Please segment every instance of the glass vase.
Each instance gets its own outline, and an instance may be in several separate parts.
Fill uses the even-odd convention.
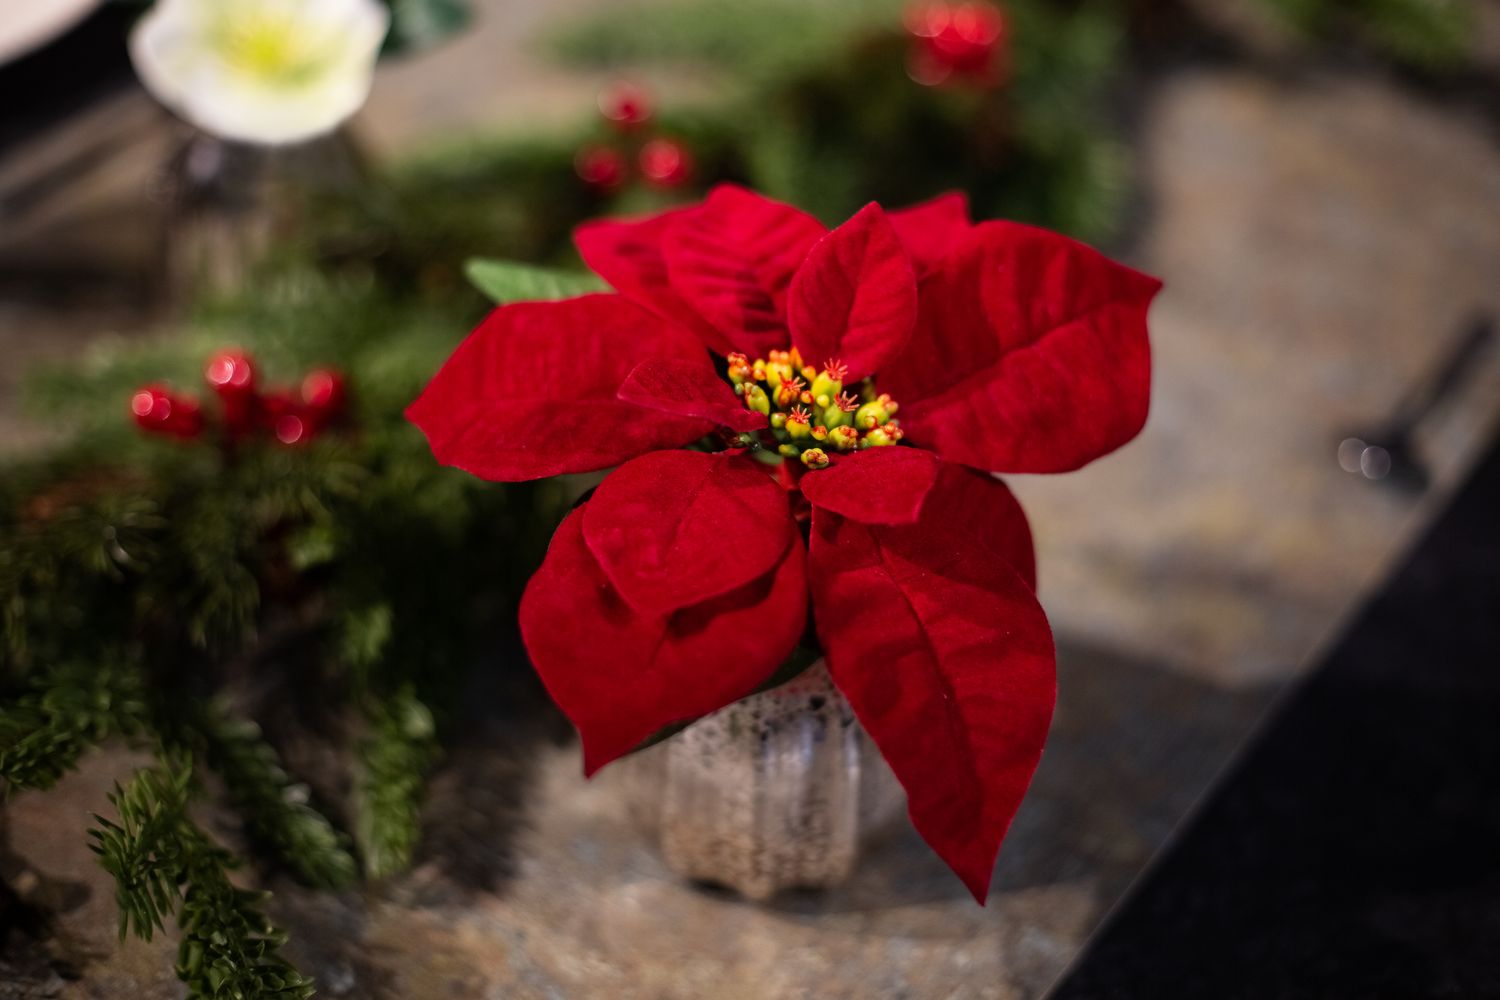
[[[791,682],[753,695],[691,724],[685,730],[626,759],[635,820],[658,841],[666,866],[688,879],[731,889],[760,902],[788,888],[828,888],[852,875],[861,845],[904,814],[904,792],[819,660]]]
[[[228,141],[200,132],[190,132],[158,173],[154,196],[165,204],[160,289],[169,308],[181,307],[199,295],[240,291],[274,240],[298,237],[302,211],[313,198],[358,190],[365,172],[362,154],[348,132],[342,131],[297,145],[272,148]]]

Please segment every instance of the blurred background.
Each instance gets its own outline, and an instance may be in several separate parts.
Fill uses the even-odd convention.
[[[222,133],[187,96],[146,87],[127,40],[150,5],[109,0],[0,0],[0,606],[4,606],[7,781],[17,788],[0,819],[0,974],[23,996],[180,996],[173,935],[120,940],[114,883],[89,852],[88,817],[164,744],[213,770],[195,821],[247,860],[235,879],[276,891],[266,910],[291,936],[282,952],[329,997],[609,997],[1500,996],[1496,657],[1500,266],[1500,5],[1486,0],[1033,0],[911,5],[885,0],[395,0],[367,102],[326,135],[273,147]],[[582,219],[685,202],[727,179],[840,220],[871,199],[892,207],[963,189],[977,218],[1019,218],[1070,234],[1165,280],[1152,314],[1153,413],[1139,440],[1074,475],[1013,478],[1037,537],[1041,594],[1059,643],[1060,697],[1052,738],[981,910],[909,830],[873,846],[849,886],[757,906],[678,883],[631,830],[621,788],[577,779],[577,750],[515,647],[512,604],[573,490],[568,483],[500,490],[436,468],[400,411],[491,303],[483,258],[539,281],[579,266],[568,233]],[[236,380],[248,364],[267,403],[236,425]],[[203,415],[224,421],[225,444],[206,441]]]

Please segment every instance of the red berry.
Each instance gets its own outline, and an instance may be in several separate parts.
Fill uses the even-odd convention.
[[[170,395],[166,390],[156,386],[148,386],[137,391],[131,398],[131,410],[138,425],[147,430],[155,431],[164,430],[171,419],[173,407]]]
[[[308,439],[311,435],[311,428],[303,416],[296,414],[288,414],[281,417],[275,424],[274,431],[277,440],[284,445],[295,445]]]
[[[184,439],[197,438],[204,428],[204,420],[201,408],[196,399],[191,397],[178,397],[176,401],[176,411],[172,432],[177,436]]]
[[[684,145],[672,139],[653,139],[642,147],[639,158],[639,165],[642,175],[652,184],[666,188],[678,187],[690,180],[693,172],[692,156]]]
[[[579,177],[590,186],[602,190],[611,190],[623,183],[626,173],[626,165],[623,157],[618,151],[609,147],[594,146],[581,149],[575,158],[575,169]]]
[[[282,387],[272,387],[265,392],[258,398],[257,415],[259,424],[268,429],[274,428],[275,422],[286,414],[300,410],[301,404],[297,396],[289,389]]]
[[[189,397],[177,397],[163,387],[154,385],[142,388],[132,395],[131,411],[138,426],[150,432],[170,435],[185,439],[196,437],[203,430],[203,417],[197,401]]]
[[[214,355],[205,367],[205,377],[210,387],[220,400],[225,430],[231,438],[239,438],[249,433],[255,421],[257,372],[253,361],[245,352],[229,349]]]
[[[331,413],[339,409],[343,404],[345,397],[345,384],[341,373],[328,369],[316,369],[306,375],[301,386],[301,394],[304,404],[312,408]]]
[[[227,350],[214,355],[209,361],[205,370],[206,379],[214,392],[222,397],[252,395],[255,389],[256,372],[253,360],[244,352],[237,350]]]
[[[338,417],[342,411],[346,400],[346,389],[344,379],[338,372],[328,369],[317,369],[306,375],[301,385],[301,397],[303,405],[303,414],[311,432],[316,432]]]
[[[282,444],[291,445],[305,440],[310,436],[310,428],[303,403],[290,389],[277,388],[268,391],[260,397],[258,408],[258,423],[268,431]]]
[[[969,82],[984,85],[999,82],[1007,22],[1001,9],[990,3],[972,0],[956,4],[937,2],[920,4],[908,10],[906,24],[916,43],[909,64],[909,74],[919,83],[935,86],[957,75]]]
[[[622,130],[633,130],[646,122],[652,115],[651,103],[645,92],[632,84],[621,82],[613,85],[600,92],[598,106],[605,119]]]

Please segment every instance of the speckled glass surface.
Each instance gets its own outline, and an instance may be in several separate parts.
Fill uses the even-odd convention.
[[[668,866],[687,879],[722,886],[755,900],[768,899],[783,889],[832,887],[851,877],[862,845],[904,814],[905,797],[898,783],[819,661],[787,685],[753,695],[694,723],[679,734],[622,762],[633,787],[634,818],[657,843]]]

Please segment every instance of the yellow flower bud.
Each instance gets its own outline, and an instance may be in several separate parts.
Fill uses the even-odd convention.
[[[885,424],[890,417],[887,409],[880,400],[866,403],[859,407],[854,416],[854,426],[862,430],[870,430]]]
[[[843,388],[843,384],[825,371],[817,374],[813,380],[810,390],[819,406],[826,407],[836,398]]]
[[[769,400],[763,389],[758,385],[746,383],[744,394],[744,401],[747,408],[753,411],[769,415],[771,409]]]
[[[775,390],[775,399],[778,407],[785,409],[800,401],[805,386],[798,376],[788,376],[782,380]]]
[[[826,467],[829,463],[829,459],[825,452],[818,448],[814,448],[803,452],[801,455],[801,462],[810,469],[821,469]]]
[[[828,438],[830,443],[842,451],[850,451],[857,447],[859,440],[859,433],[851,426],[844,425],[830,429]]]
[[[728,364],[727,373],[731,383],[737,386],[752,377],[752,371],[748,359],[744,354],[736,352],[728,355],[726,359]]]

